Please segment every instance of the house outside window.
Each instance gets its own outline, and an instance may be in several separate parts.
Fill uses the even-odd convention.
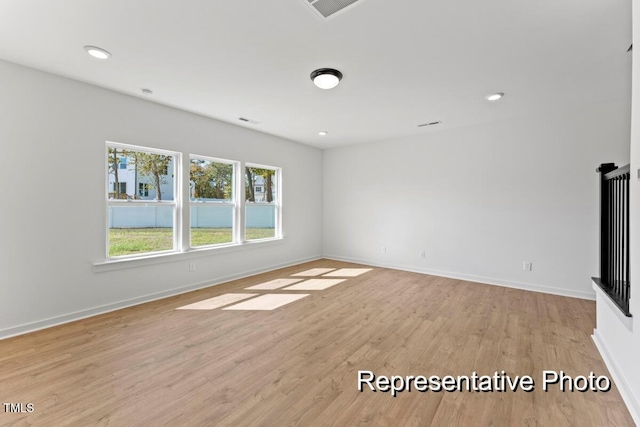
[[[138,186],[138,193],[139,197],[144,198],[150,197],[149,196],[149,184],[145,183],[139,183]]]
[[[113,182],[112,185],[112,191],[116,193],[125,194],[127,194],[127,183],[125,182]]]

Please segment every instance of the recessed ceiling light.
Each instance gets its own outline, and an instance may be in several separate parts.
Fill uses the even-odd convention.
[[[504,96],[504,93],[498,92],[499,93],[495,93],[485,96],[485,99],[489,101],[496,101],[500,99]]]
[[[90,55],[95,58],[104,60],[110,58],[111,54],[107,51],[99,47],[86,45],[88,46],[84,46],[84,48],[87,52]]]
[[[319,130],[318,135],[323,136],[329,135],[328,134],[328,132],[326,131],[320,131]]]
[[[337,70],[328,68],[322,68],[314,71],[310,74],[311,79],[318,88],[325,89],[331,89],[337,86],[343,76],[341,72]]]
[[[150,89],[146,88],[142,88],[141,90],[142,94],[147,95],[152,95],[153,93],[154,92]]]

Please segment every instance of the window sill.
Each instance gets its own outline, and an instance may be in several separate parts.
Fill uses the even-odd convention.
[[[115,259],[93,263],[93,271],[97,273],[151,265],[163,263],[187,260],[222,254],[237,252],[245,250],[262,248],[284,244],[284,238],[278,238],[264,239],[220,246],[203,248],[197,248],[182,252],[176,252],[152,254],[133,258]]]

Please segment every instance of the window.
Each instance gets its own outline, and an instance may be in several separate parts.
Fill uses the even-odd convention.
[[[111,143],[107,144],[107,181],[113,184],[107,198],[108,218],[107,250],[108,257],[130,256],[157,252],[177,250],[176,232],[177,204],[177,189],[175,177],[178,173],[180,154],[161,150]],[[127,195],[125,190],[129,187],[140,190],[154,200],[143,200]],[[120,169],[123,163],[130,165],[127,169]]]
[[[279,189],[281,172],[279,168],[264,166],[247,164],[245,171],[245,240],[255,240],[278,237],[281,237],[280,222],[280,191]],[[261,191],[256,191],[259,187]]]
[[[190,247],[198,247],[232,243],[236,240],[236,225],[237,198],[234,192],[234,182],[237,163],[231,161],[195,156],[190,156]]]
[[[249,241],[281,238],[281,168],[248,163],[111,142],[106,143],[106,206],[107,210],[106,247],[107,259],[137,258],[160,254],[187,252],[192,249],[203,250],[222,246],[241,245]]]
[[[127,194],[126,187],[127,182],[112,182],[112,192],[126,195]]]
[[[139,183],[138,192],[138,196],[141,198],[148,198],[149,196],[149,184],[145,183]]]

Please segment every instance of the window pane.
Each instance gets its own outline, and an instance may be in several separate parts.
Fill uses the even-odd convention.
[[[191,200],[207,201],[230,201],[233,197],[233,164],[221,163],[199,158],[190,158],[190,196]]]
[[[109,257],[169,250],[174,249],[173,240],[173,206],[109,206]]]
[[[251,167],[245,167],[245,198],[247,202],[264,203],[274,203],[277,199],[277,175],[274,169]]]
[[[246,215],[245,224],[246,222],[245,235],[245,240],[252,240],[276,237],[275,236],[275,222],[276,205],[266,204],[247,204],[245,209]]]
[[[117,147],[108,147],[108,165],[109,199],[170,200],[174,200],[174,156],[157,154]],[[146,188],[146,191],[138,191],[142,188]]]
[[[233,241],[233,224],[234,206],[219,206],[204,203],[200,205],[191,205],[191,247],[229,243]]]
[[[139,183],[139,189],[138,194],[139,198],[148,197],[149,195],[149,184],[141,183]]]

